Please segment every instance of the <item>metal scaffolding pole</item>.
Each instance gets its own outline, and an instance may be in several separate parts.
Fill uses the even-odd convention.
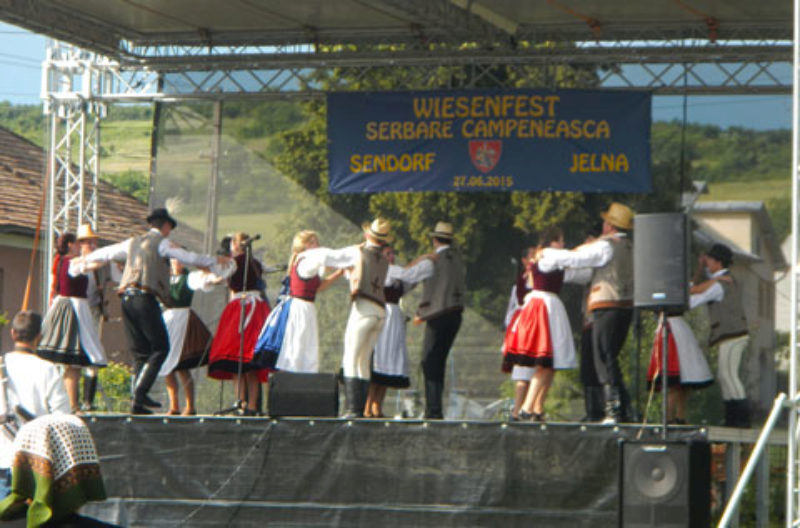
[[[798,220],[798,142],[800,138],[800,50],[800,0],[794,0],[793,82],[792,93],[793,104],[792,121],[792,164],[791,168],[792,204],[791,230],[792,234],[791,253],[791,268],[790,285],[791,289],[790,314],[790,352],[789,383],[791,411],[789,417],[787,476],[786,524],[787,528],[798,526],[800,509],[798,502],[798,446],[800,441],[798,427],[798,355],[797,343],[798,289]]]
[[[93,100],[93,93],[103,89],[102,61],[98,70],[96,55],[66,44],[50,41],[43,67],[43,89],[44,111],[49,117],[48,189],[45,260],[45,274],[47,285],[42,294],[46,297],[51,288],[51,273],[55,237],[66,231],[76,230],[80,224],[88,224],[97,229],[97,192],[99,179],[100,137],[100,121],[104,112],[103,105]],[[48,305],[45,297],[43,306]]]

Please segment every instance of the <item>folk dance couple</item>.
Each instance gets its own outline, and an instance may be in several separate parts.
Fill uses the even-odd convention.
[[[618,358],[628,332],[632,316],[633,298],[632,242],[633,210],[615,201],[601,216],[603,223],[601,236],[571,250],[563,249],[563,238],[560,231],[546,232],[528,266],[530,292],[523,307],[507,330],[504,346],[506,360],[523,367],[537,367],[518,414],[517,419],[543,421],[544,401],[552,381],[554,369],[576,367],[576,361],[572,334],[563,305],[557,296],[565,279],[589,284],[587,311],[590,322],[592,363],[599,383],[603,388],[605,420],[612,423],[630,420],[630,399],[624,384]]]
[[[135,362],[135,378],[131,410],[131,414],[152,414],[152,408],[159,408],[161,404],[149,397],[149,392],[170,352],[170,338],[160,304],[170,307],[170,259],[174,259],[184,265],[213,270],[218,275],[223,275],[224,269],[229,268],[231,259],[223,256],[215,257],[190,252],[170,242],[168,236],[177,226],[177,222],[164,208],[154,210],[146,219],[150,229],[145,233],[116,244],[95,250],[84,258],[85,269],[90,269],[112,261],[125,264],[118,291],[122,298],[122,315],[128,347]]]
[[[342,368],[347,403],[344,417],[382,416],[382,403],[387,387],[408,387],[408,365],[405,341],[405,319],[397,304],[401,295],[417,282],[432,278],[437,267],[432,261],[460,261],[460,257],[421,256],[405,268],[395,265],[393,251],[388,245],[392,238],[388,221],[379,218],[363,226],[365,241],[359,245],[339,249],[321,248],[316,233],[304,231],[296,235],[289,264],[289,298],[281,304],[267,322],[257,347],[257,353],[262,354],[266,363],[278,369],[296,372],[317,372],[319,363],[316,315],[313,304],[316,293],[325,288],[345,270],[349,273],[351,308],[345,332]],[[456,290],[460,301],[463,290],[463,271],[460,286],[444,289],[445,281],[441,281],[439,296],[431,303],[431,290],[427,289],[427,305],[438,306],[450,299]],[[437,227],[438,235],[449,244],[452,237],[452,226],[441,222]],[[340,270],[326,279],[322,279],[326,267]],[[444,343],[448,352],[454,333],[448,343]],[[441,402],[439,398],[438,407],[441,418]],[[460,311],[462,304],[457,309],[460,323]]]

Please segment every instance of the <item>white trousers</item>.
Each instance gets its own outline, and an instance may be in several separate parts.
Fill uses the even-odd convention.
[[[742,357],[748,346],[749,342],[749,335],[724,340],[719,343],[718,350],[718,366],[717,377],[719,381],[723,400],[740,400],[746,398],[746,394],[745,389],[739,377],[739,370]]]
[[[364,380],[369,380],[371,376],[371,360],[372,352],[377,342],[385,320],[385,310],[383,306],[363,298],[358,298],[351,303],[351,309],[344,336],[343,374],[345,378],[358,378]]]

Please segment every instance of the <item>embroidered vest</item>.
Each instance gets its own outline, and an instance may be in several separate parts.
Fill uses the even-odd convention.
[[[588,307],[590,311],[602,308],[620,308],[633,307],[633,251],[631,238],[627,236],[619,237],[610,236],[603,238],[611,244],[613,255],[611,259],[604,267],[594,269],[588,300]]]
[[[402,282],[399,281],[391,285],[384,287],[384,294],[385,300],[387,304],[399,304],[399,301],[402,296],[404,292],[404,288]]]
[[[71,277],[68,272],[70,263],[72,256],[62,256],[59,260],[57,267],[57,278],[56,293],[61,296],[87,298],[88,280],[88,276],[82,275],[75,277]]]
[[[301,278],[297,272],[297,267],[300,261],[304,257],[300,256],[290,271],[289,278],[289,292],[292,297],[298,298],[313,302],[315,299],[316,293],[320,286],[322,281],[318,275],[308,279]]]
[[[234,292],[238,292],[254,290],[258,289],[258,282],[262,275],[262,269],[259,262],[252,258],[249,260],[249,268],[247,271],[247,284],[243,285],[246,254],[242,254],[235,257],[236,265],[236,270],[228,281],[230,289]]]
[[[748,335],[748,328],[742,305],[740,290],[735,280],[731,283],[719,281],[724,291],[724,295],[721,301],[707,304],[710,323],[709,344],[712,346],[726,339]]]
[[[164,238],[160,233],[149,230],[146,234],[133,238],[130,245],[122,278],[120,282],[119,292],[123,293],[126,288],[132,287],[141,289],[155,295],[164,303],[169,305],[170,299],[169,295],[170,273],[169,259],[159,255],[158,250],[159,245]]]
[[[385,305],[384,284],[388,270],[389,263],[383,255],[380,247],[360,245],[360,257],[350,277],[350,284],[351,296],[354,300],[359,297],[366,298],[382,306]]]
[[[417,316],[423,320],[428,320],[452,311],[463,311],[465,288],[465,270],[461,256],[455,249],[449,247],[438,253],[438,258],[433,262],[434,270],[433,276],[423,281],[423,289],[422,298],[417,310]]]
[[[564,280],[564,270],[557,270],[546,273],[539,271],[538,261],[532,268],[533,278],[533,290],[545,291],[557,294],[561,292]]]

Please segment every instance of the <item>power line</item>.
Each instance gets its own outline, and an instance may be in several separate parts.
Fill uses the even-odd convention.
[[[4,53],[0,53],[0,57],[1,56],[17,60],[20,60],[25,62],[29,62],[37,64],[41,64],[41,60],[37,59],[27,56],[12,54]]]
[[[0,59],[0,64],[4,64],[10,66],[22,68],[41,70],[41,66],[35,66],[31,64],[16,63],[7,59]]]

